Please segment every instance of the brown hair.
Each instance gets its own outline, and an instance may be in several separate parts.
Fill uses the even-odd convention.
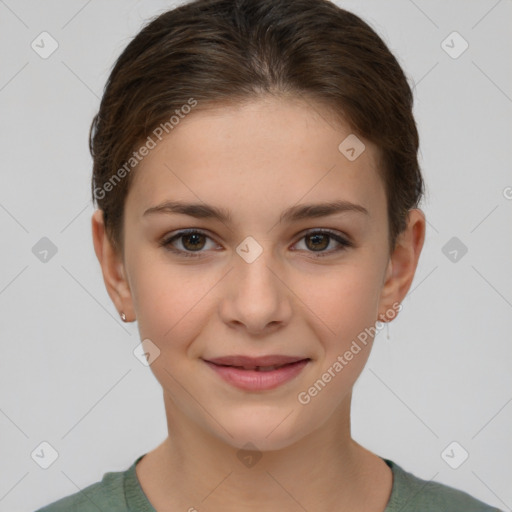
[[[93,160],[92,199],[104,213],[107,234],[116,249],[123,251],[123,221],[124,205],[136,165],[134,152],[143,140],[150,141],[160,126],[172,129],[171,115],[176,118],[187,105],[241,102],[266,94],[302,96],[328,106],[332,113],[350,126],[352,132],[376,144],[380,152],[380,171],[386,191],[390,250],[394,249],[397,236],[405,229],[409,209],[417,207],[425,189],[417,158],[419,137],[412,111],[413,96],[403,71],[396,59],[373,29],[357,16],[326,0],[195,0],[159,15],[148,23],[128,45],[117,60],[107,81],[99,110],[92,123],[89,136],[89,146]]]

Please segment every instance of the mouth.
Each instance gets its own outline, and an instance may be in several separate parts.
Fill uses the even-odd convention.
[[[298,356],[275,355],[271,355],[256,357],[252,357],[240,355],[236,355],[234,356],[227,356],[207,359],[206,361],[221,366],[227,366],[239,368],[247,370],[269,371],[289,364],[293,364],[310,358],[306,358]]]
[[[255,358],[244,356],[229,356],[204,360],[207,365],[211,368],[223,379],[234,386],[245,390],[254,391],[272,389],[277,387],[289,381],[302,372],[302,371],[312,359],[293,356],[272,355]]]

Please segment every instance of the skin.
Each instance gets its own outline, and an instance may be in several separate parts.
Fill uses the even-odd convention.
[[[125,312],[128,322],[137,319],[141,340],[150,339],[161,351],[150,367],[163,390],[169,437],[140,461],[135,470],[144,491],[156,510],[247,511],[337,510],[376,512],[385,510],[392,488],[392,472],[382,459],[353,441],[350,430],[351,391],[371,352],[372,338],[306,406],[298,402],[297,395],[311,387],[363,331],[397,307],[411,286],[425,237],[425,216],[419,208],[410,211],[407,228],[400,236],[393,254],[389,254],[385,191],[377,169],[377,147],[362,138],[367,148],[355,161],[349,161],[337,148],[350,133],[350,127],[332,122],[325,107],[298,99],[265,97],[234,105],[194,110],[139,163],[125,205],[123,254],[117,254],[106,235],[100,209],[92,217],[93,242],[109,295],[119,312]],[[201,359],[236,354],[252,355],[282,354],[312,358],[310,363],[297,377],[273,390],[255,392],[239,390],[219,378]],[[279,215],[289,206],[344,200],[366,207],[368,215],[352,211],[291,222],[279,222]],[[230,210],[231,223],[179,214],[143,212],[167,200],[198,202]],[[174,240],[172,247],[190,253],[198,246],[200,257],[179,256],[158,243],[186,227],[206,231],[206,238]],[[305,230],[331,229],[353,242],[353,246],[333,252],[340,245],[332,238],[321,239],[317,248]],[[235,250],[248,235],[254,238],[264,251],[254,262],[248,264]],[[263,457],[249,468],[237,456],[249,441]]]

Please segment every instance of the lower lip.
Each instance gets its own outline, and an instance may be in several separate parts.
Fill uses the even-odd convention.
[[[263,371],[247,370],[234,367],[217,365],[208,361],[205,361],[207,365],[215,371],[222,378],[229,383],[241,389],[252,391],[267,390],[275,388],[289,381],[298,375],[304,368],[308,364],[309,360],[302,360],[295,363],[286,365],[280,368],[268,371]]]

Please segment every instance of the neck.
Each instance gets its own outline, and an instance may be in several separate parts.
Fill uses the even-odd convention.
[[[304,510],[343,511],[371,510],[369,503],[375,503],[374,511],[384,510],[391,490],[391,472],[382,460],[353,441],[350,434],[350,394],[340,407],[322,427],[296,442],[282,449],[262,452],[245,450],[230,445],[178,412],[169,397],[164,395],[170,436],[153,451],[147,454],[137,465],[137,473],[143,489],[157,511],[171,510],[237,511],[291,511]],[[375,477],[383,484],[380,492],[376,492]]]

